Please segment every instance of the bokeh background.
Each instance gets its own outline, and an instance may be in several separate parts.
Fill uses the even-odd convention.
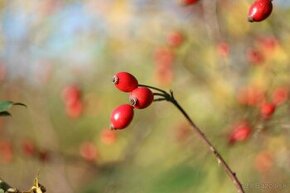
[[[192,131],[182,115],[168,102],[155,103],[146,109],[135,111],[135,116],[129,127],[123,130],[113,131],[109,129],[111,111],[117,106],[128,102],[128,96],[115,88],[111,81],[113,75],[120,71],[127,71],[135,75],[141,83],[174,91],[176,98],[213,143],[239,177],[247,193],[289,193],[290,165],[289,136],[290,128],[290,103],[288,97],[290,86],[290,22],[290,3],[286,0],[275,0],[272,14],[267,20],[259,23],[248,23],[247,12],[252,1],[202,0],[187,7],[177,0],[26,0],[0,0],[0,7],[0,93],[1,99],[24,103],[28,107],[15,106],[9,111],[13,117],[0,117],[0,177],[21,190],[29,189],[38,173],[40,182],[47,188],[47,192],[60,193],[82,192],[87,193],[188,193],[197,192],[210,193],[219,192],[228,193],[236,191],[234,186],[209,150]],[[69,103],[71,95],[77,96],[77,103]]]

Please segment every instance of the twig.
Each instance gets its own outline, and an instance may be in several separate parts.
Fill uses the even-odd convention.
[[[193,121],[189,116],[187,113],[181,106],[175,98],[173,94],[173,90],[172,92],[171,89],[169,93],[161,89],[155,87],[144,85],[139,85],[142,86],[147,87],[156,91],[160,93],[154,94],[157,96],[162,96],[162,98],[159,98],[154,101],[161,101],[165,100],[172,103],[183,115],[190,124],[191,125],[193,130],[203,142],[207,145],[209,149],[217,159],[218,163],[222,165],[227,175],[228,175],[235,186],[238,193],[245,193],[243,187],[236,174],[229,166],[221,155],[217,150],[214,145],[213,145],[202,131]]]

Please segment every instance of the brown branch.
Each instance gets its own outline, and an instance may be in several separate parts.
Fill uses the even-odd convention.
[[[208,146],[209,150],[213,153],[216,158],[218,162],[219,165],[220,163],[223,167],[225,171],[230,178],[233,183],[236,187],[238,193],[245,193],[245,192],[241,183],[237,177],[235,172],[232,171],[232,170],[221,155],[214,146],[208,139],[204,133],[201,130],[192,120],[185,111],[174,98],[172,93],[171,92],[172,98],[172,102],[184,116],[188,121],[189,122],[193,129],[204,143]]]
[[[224,170],[231,180],[232,182],[235,186],[238,193],[245,193],[244,189],[235,172],[231,169],[227,163],[215,147],[209,140],[199,127],[197,126],[189,116],[186,111],[185,111],[174,97],[173,93],[171,90],[169,93],[161,89],[154,87],[146,85],[138,85],[141,86],[147,87],[156,91],[160,93],[155,93],[155,97],[156,96],[160,97],[154,100],[155,101],[164,101],[164,100],[172,103],[183,115],[190,124],[193,130],[198,136],[207,146],[216,158],[218,162],[218,164],[222,165]]]

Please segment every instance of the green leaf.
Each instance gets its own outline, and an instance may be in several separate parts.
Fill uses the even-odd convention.
[[[9,101],[0,101],[0,112],[6,111],[13,106],[13,102]]]
[[[26,105],[22,103],[16,102],[17,103],[10,101],[0,101],[0,112],[7,112],[7,110],[11,108],[11,107],[16,105],[18,106],[22,106],[26,107]]]
[[[3,189],[0,189],[0,193],[5,193]]]

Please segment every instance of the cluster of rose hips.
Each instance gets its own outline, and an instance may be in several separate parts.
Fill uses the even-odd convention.
[[[24,139],[21,143],[21,148],[23,155],[28,157],[32,157],[42,162],[44,162],[48,161],[50,156],[48,151],[44,149],[37,148],[33,141],[28,139]],[[0,143],[0,162],[9,163],[13,161],[15,154],[15,149],[13,146],[11,141],[9,140],[1,140]]]
[[[34,158],[42,162],[46,162],[50,161],[53,152],[50,151],[45,149],[41,149],[37,147],[35,143],[31,140],[30,139],[26,139],[22,141],[21,146],[23,154],[28,157]],[[95,161],[99,158],[99,154],[98,150],[96,146],[93,142],[87,141],[85,141],[79,145],[79,153],[80,157],[87,161],[91,162]],[[5,162],[9,162],[12,160],[13,152],[12,148],[11,143],[5,142],[1,142],[0,140],[0,152],[2,156],[3,154],[3,159]],[[116,133],[111,131],[112,130],[105,129],[101,134],[101,139],[104,144],[111,144],[115,142],[116,140]]]
[[[266,97],[264,92],[260,89],[257,87],[251,86],[253,87],[247,87],[242,89],[239,93],[238,99],[240,103],[240,104],[249,106],[258,107],[260,112],[260,116],[265,120],[267,120],[271,118],[275,111],[277,107],[281,105],[286,102],[288,98],[289,92],[288,88],[285,86],[280,86],[273,90],[271,97]]]
[[[166,39],[165,45],[163,45],[159,47],[155,50],[154,56],[155,68],[155,74],[157,81],[158,82],[163,85],[167,85],[171,83],[173,78],[173,63],[175,59],[176,55],[175,53],[178,48],[184,43],[184,39],[185,39],[184,35],[181,31],[177,30],[173,30],[167,34]]]
[[[285,86],[281,86],[274,89],[271,96],[272,97],[267,99],[264,92],[263,91],[256,87],[250,87],[244,88],[240,91],[238,96],[238,100],[240,104],[252,107],[254,107],[258,108],[259,115],[262,121],[267,121],[271,119],[277,108],[287,101],[289,97],[289,89]],[[244,141],[249,138],[251,133],[252,133],[252,127],[249,122],[250,121],[244,120],[234,124],[233,129],[230,133],[228,139],[230,144],[231,143],[232,144],[238,141]]]
[[[123,104],[119,106],[114,109],[111,115],[110,122],[111,120],[111,129],[123,129],[127,127],[129,125],[133,118],[134,114],[134,109],[143,109],[147,107],[152,103],[154,98],[153,93],[150,89],[145,86],[140,86],[138,83],[137,79],[131,74],[127,72],[119,72],[113,76],[113,82],[117,88],[121,91],[129,93],[129,104]]]
[[[248,21],[251,22],[259,22],[265,20],[271,13],[273,8],[272,1],[273,0],[255,0],[251,6],[250,7],[248,13]]]
[[[49,150],[45,149],[41,149],[37,147],[35,143],[31,140],[30,139],[27,139],[23,140],[21,145],[23,154],[28,157],[32,157],[37,159],[42,162],[46,162],[50,160],[51,156]]]
[[[262,37],[257,37],[252,43],[251,41],[251,46],[250,46],[246,48],[245,57],[250,65],[262,66],[267,60],[269,58],[274,54],[277,49],[279,44],[277,39],[275,37],[271,36],[260,36]],[[231,53],[231,48],[228,42],[224,41],[222,41],[217,43],[216,48],[217,53],[221,56],[225,58],[229,57],[230,51]]]
[[[264,63],[275,51],[278,47],[278,42],[276,38],[274,37],[269,36],[267,37],[261,37],[256,39],[254,43],[256,45],[247,49],[247,60],[248,60],[250,64],[256,65],[260,65]]]

